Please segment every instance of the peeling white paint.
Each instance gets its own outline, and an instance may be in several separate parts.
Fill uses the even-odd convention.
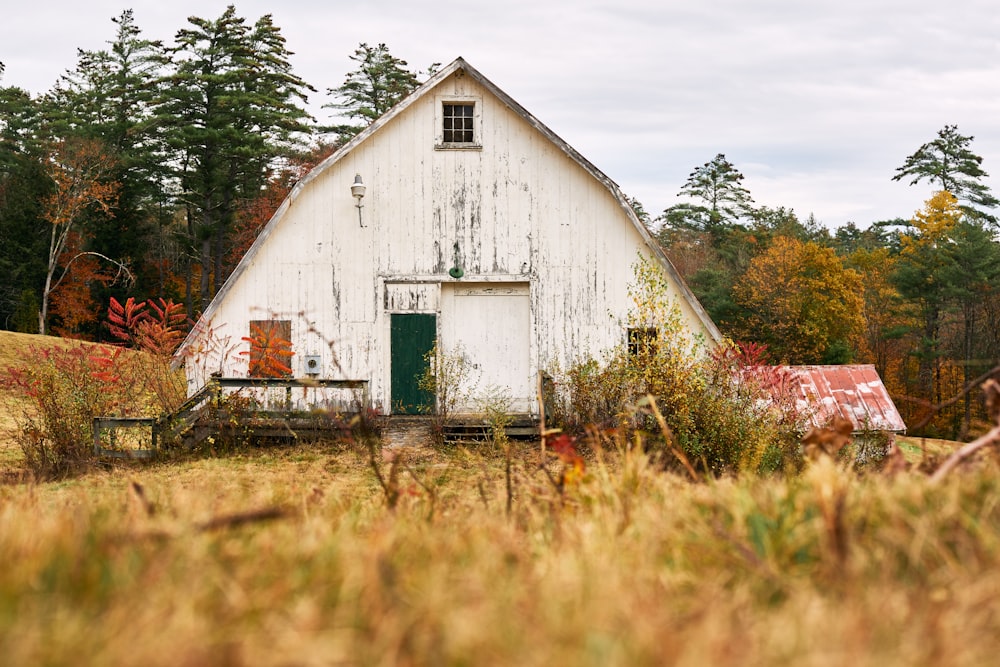
[[[466,63],[457,60],[302,180],[277,212],[205,314],[213,322],[226,324],[236,337],[245,336],[253,308],[291,319],[293,351],[325,349],[323,373],[343,379],[367,380],[374,403],[389,406],[390,375],[389,322],[391,313],[420,312],[438,313],[439,331],[458,339],[463,329],[453,318],[472,317],[466,329],[492,341],[498,360],[491,372],[505,374],[521,410],[535,410],[531,378],[554,363],[566,367],[584,357],[598,355],[623,341],[633,263],[642,255],[661,262],[690,330],[714,342],[720,335],[635,216],[615,184]],[[478,147],[471,151],[438,148],[438,106],[440,98],[477,100]],[[518,321],[509,346],[493,336],[488,302],[466,309],[455,307],[456,290],[472,283],[478,289],[512,289],[525,296],[509,314]],[[360,217],[349,187],[359,173],[367,186]],[[188,363],[189,387],[196,391],[207,378],[199,363]],[[222,363],[224,376],[241,372],[230,358]],[[197,349],[197,334],[185,341],[181,354]]]

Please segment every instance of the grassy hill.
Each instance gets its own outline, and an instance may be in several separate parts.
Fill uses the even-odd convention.
[[[88,346],[93,344],[88,342],[50,336],[0,331],[0,376],[5,376],[9,368],[21,369],[27,365],[31,348],[50,348],[54,346]],[[14,466],[22,458],[16,435],[17,416],[30,407],[21,397],[0,384],[0,468]]]

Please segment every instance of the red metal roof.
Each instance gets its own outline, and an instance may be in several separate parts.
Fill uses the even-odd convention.
[[[797,380],[795,384],[798,392],[796,398],[797,407],[811,415],[810,420],[813,426],[826,426],[835,415],[851,420],[855,427],[855,431],[874,430],[905,432],[906,426],[873,365],[810,365],[785,367],[793,372]]]

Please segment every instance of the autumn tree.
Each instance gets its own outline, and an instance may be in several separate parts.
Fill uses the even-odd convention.
[[[903,336],[912,325],[912,318],[902,306],[900,293],[893,282],[898,257],[886,247],[862,247],[855,248],[846,258],[846,265],[861,275],[864,326],[860,338],[859,356],[861,360],[874,365],[880,377],[887,381],[898,374],[900,362],[906,354]]]
[[[983,158],[969,149],[974,137],[960,135],[956,125],[946,125],[938,134],[937,138],[924,144],[905,160],[904,164],[897,168],[892,180],[899,181],[909,177],[911,186],[925,180],[938,190],[952,193],[958,200],[967,203],[963,207],[968,212],[996,224],[996,217],[988,212],[1000,205],[1000,201],[991,193],[990,188],[982,181],[989,176],[981,166]]]
[[[93,251],[84,250],[82,242],[76,239],[83,216],[94,209],[106,215],[110,213],[118,194],[119,184],[107,180],[114,169],[114,161],[98,141],[78,139],[60,142],[54,146],[47,159],[48,174],[53,184],[53,191],[43,199],[43,216],[51,225],[46,273],[38,318],[38,332],[46,334],[49,304],[53,293],[71,272],[74,262],[82,258],[95,257],[113,263],[121,269],[128,270],[121,263]],[[72,246],[73,254],[67,257],[66,252]]]
[[[106,49],[78,51],[76,66],[63,74],[53,90],[46,96],[47,118],[53,132],[61,138],[78,137],[100,141],[115,160],[111,178],[119,184],[118,196],[112,207],[112,214],[94,219],[88,230],[91,249],[113,258],[131,262],[138,280],[131,291],[146,295],[164,293],[166,267],[158,255],[169,235],[173,210],[167,205],[165,158],[151,117],[164,62],[162,42],[144,39],[130,9],[111,19],[116,33]],[[102,304],[110,295],[99,292],[94,298]]]
[[[852,348],[863,327],[863,307],[861,278],[856,271],[846,268],[832,249],[786,237],[777,237],[766,251],[753,259],[734,290],[734,296],[749,314],[741,326],[742,339],[766,344],[774,357],[784,363],[800,364],[813,363],[836,363],[848,360]]]
[[[336,100],[323,106],[337,110],[351,122],[330,128],[338,137],[337,144],[342,145],[406,97],[420,85],[419,73],[411,71],[407,62],[391,54],[385,43],[373,46],[362,42],[349,58],[359,66],[349,72],[343,84],[336,88],[330,88],[327,92]],[[435,62],[428,70],[428,74],[433,73],[438,66]]]

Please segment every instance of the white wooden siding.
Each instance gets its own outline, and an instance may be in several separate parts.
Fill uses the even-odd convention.
[[[480,398],[500,395],[510,400],[511,411],[519,413],[532,412],[535,401],[535,385],[531,359],[531,325],[530,288],[528,283],[481,283],[477,284],[447,284],[442,291],[440,334],[440,348],[446,354],[457,354],[463,357],[467,373],[463,386],[456,387],[456,395],[468,398],[456,406],[457,412],[482,412],[484,407]]]
[[[371,399],[384,407],[389,405],[389,312],[440,312],[442,331],[450,331],[449,311],[440,301],[455,284],[518,283],[527,286],[529,373],[558,364],[564,368],[586,356],[597,356],[624,340],[623,322],[629,309],[627,289],[637,257],[651,250],[618,199],[601,181],[477,80],[458,71],[437,84],[434,94],[468,96],[481,105],[480,150],[435,149],[435,95],[423,95],[332,163],[322,165],[285,204],[214,307],[213,323],[224,324],[235,341],[246,334],[247,322],[264,314],[291,319],[294,353],[323,355],[323,376],[370,380]],[[350,188],[358,173],[368,188],[362,203],[362,227]],[[692,331],[704,331],[704,324],[690,303],[677,296]],[[188,363],[190,390],[195,391],[207,379],[200,363]],[[459,282],[449,277],[456,242],[464,276]],[[241,374],[238,355],[224,360],[222,374]]]

